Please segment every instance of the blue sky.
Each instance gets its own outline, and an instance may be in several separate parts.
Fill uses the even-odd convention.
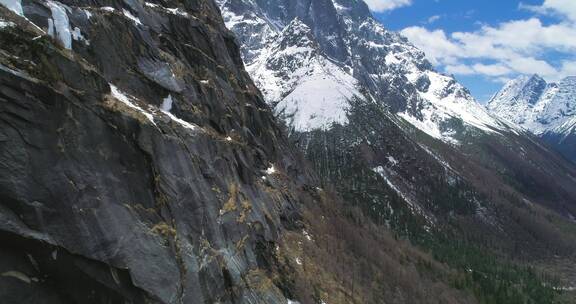
[[[376,17],[389,29],[401,32],[427,53],[427,57],[433,62],[440,71],[452,74],[462,83],[467,86],[479,101],[485,102],[507,81],[521,74],[539,74],[549,81],[557,81],[563,77],[576,74],[576,0],[386,0],[365,0],[373,10]]]

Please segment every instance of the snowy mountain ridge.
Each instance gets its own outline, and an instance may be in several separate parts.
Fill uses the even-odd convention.
[[[328,127],[333,123],[347,124],[346,113],[348,101],[355,96],[363,95],[356,89],[358,85],[356,80],[334,63],[318,49],[317,43],[314,39],[309,28],[296,17],[291,23],[286,26],[269,48],[263,49],[258,57],[246,68],[266,96],[268,102],[275,105],[276,112],[282,114],[295,129],[300,130],[320,129]]]
[[[235,33],[241,46],[244,60],[248,71],[264,94],[267,101],[275,107],[276,113],[285,117],[289,125],[299,132],[328,127],[333,123],[345,124],[349,101],[354,98],[384,103],[393,112],[426,133],[445,142],[457,143],[454,119],[461,121],[464,126],[492,133],[512,128],[491,115],[473,98],[469,92],[452,77],[436,72],[426,58],[424,53],[399,34],[387,30],[373,17],[364,1],[348,0],[297,1],[277,0],[265,1],[239,0],[218,0],[227,27]]]
[[[488,104],[488,108],[491,112],[528,130],[537,135],[542,135],[549,132],[556,133],[568,133],[573,130],[576,117],[576,77],[568,77],[557,83],[547,83],[544,79],[537,75],[530,76],[521,76],[507,83],[504,88],[493,97]]]
[[[507,83],[490,101],[487,106],[490,112],[527,130],[540,137],[568,159],[576,162],[576,76],[567,77],[556,83],[548,83],[538,75],[522,76]]]

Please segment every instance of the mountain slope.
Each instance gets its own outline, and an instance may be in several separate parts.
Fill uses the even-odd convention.
[[[451,77],[435,72],[423,53],[398,34],[388,31],[373,18],[363,2],[350,0],[270,1],[220,0],[219,4],[227,25],[238,37],[246,66],[277,115],[284,118],[291,132],[291,137],[319,173],[324,184],[334,188],[351,204],[358,207],[377,224],[390,227],[398,234],[438,256],[455,268],[490,273],[495,277],[516,277],[494,269],[509,269],[508,266],[484,266],[492,253],[503,263],[544,264],[546,269],[554,269],[561,264],[573,265],[575,232],[573,218],[576,211],[576,167],[555,153],[530,133],[490,113],[473,99],[467,90]],[[307,29],[308,53],[319,54],[356,80],[356,93],[351,98],[337,93],[332,104],[326,99],[321,104],[346,111],[346,119],[341,119],[341,114],[319,127],[294,122],[293,118],[299,110],[307,113],[304,118],[315,118],[310,113],[321,109],[302,107],[318,104],[319,96],[311,94],[297,102],[288,116],[276,105],[295,103],[286,97],[293,90],[297,90],[303,76],[296,72],[303,64],[300,60],[306,56],[287,57],[277,65],[254,65],[272,58],[269,46],[278,45],[277,41],[289,41],[281,33],[295,24],[303,23]],[[531,293],[521,282],[513,280],[505,286],[520,286],[520,291],[509,291],[509,298],[487,301],[491,303],[507,303]],[[484,287],[476,289],[480,294],[489,293],[495,281],[477,276],[472,281]],[[283,83],[296,84],[287,88],[266,81],[268,75],[282,75]],[[565,284],[574,284],[573,270],[552,271],[566,280]],[[532,295],[535,302],[552,301],[552,297]],[[251,31],[251,24],[266,26],[266,31]],[[313,67],[313,75],[322,74],[321,70]],[[477,252],[480,256],[467,256],[467,252]],[[268,43],[246,43],[254,40]],[[463,255],[469,258],[457,263]],[[343,97],[348,101],[343,107]]]
[[[258,86],[262,88],[270,103],[275,104],[276,111],[290,118],[290,124],[299,130],[306,130],[329,127],[333,123],[346,123],[346,109],[348,105],[347,101],[355,96],[363,96],[357,90],[357,81],[319,51],[319,47],[313,37],[310,29],[296,17],[280,34],[276,41],[271,44],[247,69],[254,78]]]
[[[374,19],[362,1],[325,0],[286,2],[280,0],[256,2],[245,0],[220,0],[219,4],[228,27],[236,33],[240,42],[254,39],[268,43],[243,43],[244,60],[248,70],[278,114],[284,114],[289,127],[301,132],[328,129],[330,121],[347,127],[347,120],[341,116],[359,104],[377,104],[391,114],[381,119],[393,119],[403,132],[413,137],[413,127],[429,136],[454,146],[459,153],[467,153],[467,149],[474,149],[485,139],[492,144],[505,145],[502,149],[512,149],[519,139],[524,143],[521,148],[548,153],[524,131],[492,115],[472,98],[465,88],[452,78],[435,72],[423,53],[398,34],[387,31]],[[340,79],[339,83],[351,84],[349,77],[355,78],[356,94],[345,94],[329,86],[330,95],[314,94],[317,90],[325,90],[322,83],[312,87],[306,85],[320,75],[326,80]],[[543,171],[559,169],[570,173],[575,168],[565,163],[555,164],[557,157],[552,157],[550,164],[537,169]],[[495,155],[478,155],[478,160],[483,166],[492,167]],[[252,23],[265,26],[268,30],[250,31]],[[335,74],[332,69],[324,71],[323,66],[340,67]],[[300,94],[299,98],[292,98],[293,91],[300,93],[305,91],[309,94]],[[320,116],[323,123],[303,123],[307,120],[313,122]],[[529,158],[522,157],[527,162],[520,167],[531,167]],[[326,113],[334,114],[330,120]],[[362,138],[367,134],[357,134]],[[326,36],[317,36],[318,32]],[[563,199],[566,203],[572,199]],[[264,32],[264,37],[258,38]]]
[[[568,77],[557,83],[548,83],[536,74],[530,77],[522,76],[506,84],[503,89],[490,100],[488,108],[491,112],[528,130],[543,139],[563,154],[567,158],[576,161],[576,132],[575,128],[576,116],[576,77]]]

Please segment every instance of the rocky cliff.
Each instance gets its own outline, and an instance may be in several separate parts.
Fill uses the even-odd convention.
[[[254,302],[285,303],[284,296],[278,288],[257,289],[266,277],[257,271],[272,255],[274,244],[285,227],[298,227],[298,201],[295,188],[311,182],[299,168],[295,157],[287,147],[259,93],[244,70],[233,36],[225,29],[215,3],[200,0],[174,3],[129,1],[23,1],[20,15],[1,6],[0,53],[0,164],[0,213],[2,285],[0,295],[3,303],[105,303],[116,302],[201,303]]]
[[[159,1],[64,0],[59,1],[1,0],[0,13],[0,303],[379,303],[390,300],[394,303],[425,303],[432,298],[447,303],[477,303],[471,295],[449,284],[456,274],[449,268],[403,242],[394,239],[386,228],[376,225],[320,184],[298,153],[291,148],[260,93],[246,73],[234,36],[227,29],[213,0]],[[342,50],[335,46],[334,57]]]

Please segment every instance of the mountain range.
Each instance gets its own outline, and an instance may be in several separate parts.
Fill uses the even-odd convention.
[[[457,130],[449,125],[451,120],[456,119],[463,122],[465,126],[489,132],[510,129],[508,125],[489,115],[481,105],[477,103],[467,90],[450,76],[436,72],[422,51],[418,49],[397,33],[386,30],[383,25],[373,18],[366,4],[362,1],[345,0],[309,1],[250,1],[218,0],[227,26],[238,38],[247,70],[263,93],[268,102],[274,105],[276,112],[290,117],[292,127],[299,131],[329,127],[331,123],[346,123],[347,100],[356,97],[367,101],[383,103],[389,107],[391,112],[397,114],[427,134],[447,142],[457,143]]]
[[[389,31],[375,19],[362,1],[341,0],[319,1],[265,1],[219,0],[219,5],[227,27],[236,34],[247,70],[280,120],[284,121],[292,140],[320,175],[324,184],[332,187],[351,204],[361,208],[378,223],[383,223],[394,231],[427,248],[430,243],[441,243],[447,234],[460,245],[482,247],[501,256],[541,261],[552,239],[569,237],[556,244],[563,247],[572,237],[538,218],[552,210],[571,223],[574,218],[574,166],[520,124],[498,115],[476,101],[467,90],[452,77],[436,71],[423,52],[397,33]],[[554,230],[560,233],[556,236],[534,233]],[[450,240],[446,251],[457,252]],[[472,269],[483,266],[467,264]]]
[[[526,127],[479,104],[452,76],[437,72],[422,51],[375,19],[362,0],[21,0],[0,0],[0,303],[262,303],[287,304],[402,303],[573,303],[576,280],[576,165],[565,159]]]
[[[556,83],[548,83],[538,75],[522,76],[507,83],[488,103],[488,109],[495,115],[516,124],[540,137],[570,160],[576,161],[576,77],[567,77]]]

